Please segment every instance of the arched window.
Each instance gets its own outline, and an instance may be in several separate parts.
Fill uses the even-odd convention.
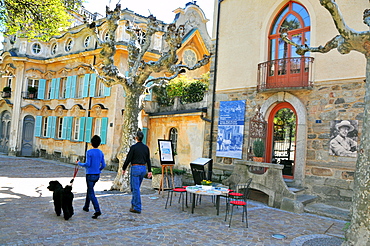
[[[288,38],[299,44],[305,44],[310,45],[310,18],[306,9],[301,5],[295,2],[291,1],[286,4],[275,18],[271,26],[268,38],[268,45],[269,59],[267,63],[262,66],[266,68],[266,70],[261,70],[262,76],[267,78],[267,80],[258,82],[264,87],[268,89],[274,88],[297,87],[306,87],[310,85],[310,67],[312,63],[312,59],[307,52],[305,56],[296,55],[296,47],[289,44],[282,40],[280,36],[283,31],[288,34]]]
[[[288,33],[290,39],[299,44],[305,44],[310,45],[310,18],[308,13],[306,9],[301,5],[295,2],[291,1],[283,8],[275,18],[272,24],[271,29],[269,35],[269,60],[281,59],[291,57],[300,57],[295,53],[296,48],[293,46],[288,44],[281,39],[280,36],[282,30],[286,29]]]
[[[170,129],[169,138],[172,142],[173,150],[176,155],[177,152],[177,144],[178,134],[178,130],[176,128],[172,128]]]

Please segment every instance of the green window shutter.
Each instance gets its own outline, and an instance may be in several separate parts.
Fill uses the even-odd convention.
[[[51,125],[51,130],[50,137],[52,138],[56,138],[56,118],[58,117],[54,116],[51,116],[51,123],[50,121]]]
[[[67,118],[66,121],[67,126],[66,127],[66,138],[67,140],[71,140],[72,133],[72,129],[73,117],[64,117]]]
[[[108,123],[108,117],[103,117],[101,120],[101,130],[100,134],[101,140],[101,144],[106,144],[107,137]]]
[[[55,99],[55,89],[56,79],[54,79],[56,78],[52,79],[51,86],[50,95],[50,99]]]
[[[71,83],[70,98],[76,98],[76,87],[77,79],[77,75],[73,76],[72,75]]]
[[[65,98],[71,98],[71,92],[70,94],[71,90],[72,76],[68,76],[67,78],[66,85],[66,89]]]
[[[91,138],[92,130],[93,117],[87,117],[85,127],[85,142],[90,142]]]
[[[41,135],[42,118],[42,117],[43,116],[36,116],[35,129],[35,137],[40,137]]]
[[[104,91],[104,95],[105,97],[110,96],[111,92],[111,87],[105,86]]]
[[[145,128],[143,127],[142,131],[144,135],[144,137],[142,141],[145,145],[147,142],[147,136],[148,128]]]
[[[92,74],[91,74],[90,78],[89,93],[89,97],[93,97],[95,96],[96,86],[96,80],[97,82],[96,74],[94,73]]]
[[[79,137],[78,141],[84,141],[85,125],[86,117],[81,117],[80,120],[80,126],[79,133]]]
[[[37,98],[40,99],[44,99],[45,93],[46,84],[46,80],[44,79],[40,79],[39,82],[38,91]]]
[[[60,97],[59,98],[60,94],[59,96],[60,86],[60,82],[61,78],[57,78],[55,83],[55,87],[54,91],[55,95],[54,94],[54,99],[59,99]]]
[[[90,74],[85,74],[84,79],[83,87],[83,91],[82,96],[84,97],[88,97],[89,83],[90,78]]]

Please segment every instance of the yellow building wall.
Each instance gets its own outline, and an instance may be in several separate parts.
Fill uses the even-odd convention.
[[[205,123],[200,117],[201,113],[190,113],[188,114],[162,115],[163,116],[151,116],[149,121],[147,145],[149,146],[151,155],[152,165],[159,167],[160,165],[158,147],[158,139],[169,139],[169,133],[171,128],[175,127],[178,131],[177,152],[175,156],[175,168],[180,169],[190,169],[190,163],[196,159],[202,157],[203,148],[202,147],[204,139],[204,133]]]
[[[241,88],[252,87],[257,86],[257,76],[258,64],[268,61],[268,33],[274,19],[281,9],[288,1],[254,0],[229,0],[221,2],[219,30],[219,44],[216,89],[217,91],[230,90]],[[313,65],[314,77],[314,81],[332,80],[361,77],[365,77],[365,59],[363,55],[354,51],[344,56],[335,50],[333,50],[326,54],[312,53],[309,55],[315,58]],[[296,1],[305,6],[310,15],[311,23],[311,46],[316,46],[323,45],[328,41],[338,34],[333,21],[328,11],[320,5],[319,0],[301,0],[303,1]],[[367,26],[362,23],[362,14],[365,8],[369,7],[368,1],[364,0],[356,0],[352,1],[342,0],[336,0],[348,26],[358,31],[363,31],[368,30]],[[214,8],[217,10],[217,3]]]

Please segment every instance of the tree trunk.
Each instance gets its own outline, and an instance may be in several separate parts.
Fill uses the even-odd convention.
[[[341,245],[350,246],[364,246],[369,245],[370,235],[370,159],[370,123],[369,119],[370,103],[370,57],[367,57],[365,90],[366,89],[364,101],[364,108],[363,125],[361,133],[361,140],[359,148],[354,179],[354,194],[352,199],[351,215],[352,213],[350,226],[346,232],[346,241]]]
[[[123,117],[124,121],[122,127],[122,131],[120,143],[120,148],[118,152],[117,157],[119,160],[119,165],[117,175],[112,185],[111,190],[119,190],[125,192],[131,192],[130,189],[129,177],[130,172],[129,167],[126,171],[126,175],[122,176],[122,168],[127,154],[129,150],[131,145],[135,143],[134,137],[138,129],[138,116],[141,110],[140,104],[139,102],[140,96],[144,92],[138,88],[131,87],[125,88],[126,93],[124,113]]]

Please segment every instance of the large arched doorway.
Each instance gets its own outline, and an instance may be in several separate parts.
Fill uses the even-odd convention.
[[[33,147],[34,129],[35,124],[35,120],[33,116],[32,116],[29,115],[24,118],[23,125],[22,141],[21,154],[23,156],[32,156]]]
[[[269,162],[284,165],[283,174],[284,178],[293,179],[294,177],[295,162],[296,150],[296,146],[297,118],[296,113],[294,108],[289,102],[283,102],[276,105],[271,111],[268,118],[268,122],[266,154],[266,158],[267,162]]]
[[[9,144],[9,140],[11,123],[11,113],[8,111],[4,111],[3,113],[2,111],[0,122],[0,152],[7,153],[8,153]]]

